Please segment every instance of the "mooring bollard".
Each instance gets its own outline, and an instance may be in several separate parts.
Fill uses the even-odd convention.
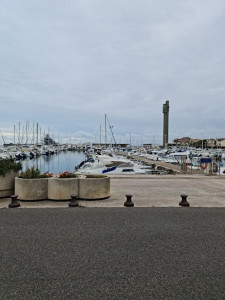
[[[124,206],[129,207],[133,207],[134,205],[134,204],[131,199],[132,197],[133,196],[129,194],[125,196],[127,197],[127,199],[125,203],[124,202]]]
[[[13,208],[20,207],[20,204],[17,199],[18,195],[12,195],[11,198],[11,202],[8,206],[9,208]]]
[[[184,206],[189,207],[190,206],[188,202],[187,203],[187,199],[188,195],[183,194],[181,195],[180,195],[182,199],[180,203],[179,204],[180,206]]]
[[[71,199],[71,201],[69,203],[69,207],[77,207],[79,205],[77,201],[77,196],[75,195],[70,195]]]

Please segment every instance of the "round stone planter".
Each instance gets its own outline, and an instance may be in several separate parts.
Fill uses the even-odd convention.
[[[18,172],[11,171],[4,176],[0,175],[0,197],[9,197],[14,194],[15,177],[18,176]]]
[[[32,200],[30,201],[38,200],[42,200],[47,199],[48,195],[48,178],[27,179],[25,179],[16,177],[15,180],[15,194],[17,194],[19,200]]]
[[[77,195],[78,197],[78,178],[50,178],[48,181],[48,199],[53,200],[69,200],[71,199],[70,195]]]
[[[91,200],[104,199],[109,197],[110,195],[110,178],[106,176],[102,178],[80,178],[79,181],[79,197],[80,199]]]

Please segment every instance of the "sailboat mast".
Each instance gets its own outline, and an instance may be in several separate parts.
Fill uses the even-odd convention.
[[[105,113],[105,148],[107,145],[107,118]]]
[[[20,121],[19,124],[19,134],[18,143],[20,146]]]
[[[15,128],[15,124],[14,126],[14,147],[16,142],[15,141],[16,141],[15,136],[16,129]]]
[[[38,123],[36,124],[37,128],[36,126],[37,136],[37,146],[38,144],[38,133],[39,135]]]
[[[34,130],[35,124],[34,120],[33,122],[33,146],[35,143],[34,132],[35,128]]]
[[[42,142],[42,133],[41,126],[39,130],[40,134],[40,145]]]
[[[27,139],[28,131],[27,133],[28,129],[27,126],[27,122],[26,120],[25,133],[25,143],[27,146]]]

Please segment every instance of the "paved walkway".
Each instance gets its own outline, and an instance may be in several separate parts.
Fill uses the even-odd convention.
[[[136,207],[179,207],[179,203],[181,199],[180,194],[188,194],[188,201],[192,207],[225,207],[225,176],[188,175],[111,175],[111,195],[108,199],[95,201],[79,201],[80,206],[89,207],[123,207],[124,203],[126,199],[125,195],[130,194],[134,195],[132,199]],[[40,201],[36,202],[21,202],[21,207],[68,207],[68,202],[58,201]],[[0,208],[7,208],[11,198],[0,199]]]

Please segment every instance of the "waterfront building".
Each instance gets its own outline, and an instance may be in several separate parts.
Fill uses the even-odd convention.
[[[216,147],[223,148],[225,147],[225,138],[220,138],[216,139]]]
[[[214,138],[206,139],[193,139],[189,137],[183,137],[181,138],[177,138],[173,140],[175,146],[182,146],[180,147],[189,146],[195,147],[210,148],[225,148],[225,138],[221,138],[213,139]]]

